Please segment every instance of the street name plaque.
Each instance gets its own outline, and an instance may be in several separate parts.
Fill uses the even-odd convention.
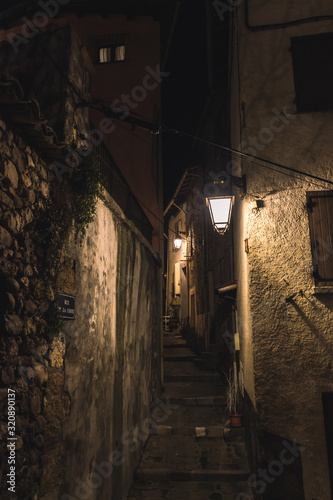
[[[58,296],[58,308],[60,316],[65,319],[71,319],[71,320],[75,319],[75,296],[59,293]]]

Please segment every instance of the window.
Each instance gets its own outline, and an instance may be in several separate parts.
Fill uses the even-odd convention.
[[[113,62],[124,61],[125,59],[125,45],[110,45],[112,46],[103,47],[99,47],[99,55],[98,62],[101,63]]]
[[[291,39],[291,48],[292,54],[297,111],[302,112],[324,111],[333,109],[333,33],[324,33],[324,34],[296,37]]]
[[[89,54],[94,64],[99,64],[119,62],[128,60],[128,50],[129,38],[127,34],[123,33],[113,34],[103,35],[95,37],[90,37],[88,43],[88,48]]]
[[[311,244],[313,263],[313,274],[317,285],[322,286],[333,286],[333,196],[333,191],[321,191],[317,192],[307,192],[307,205],[309,214],[310,232]]]

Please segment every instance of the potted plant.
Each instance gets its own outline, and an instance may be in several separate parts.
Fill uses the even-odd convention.
[[[227,386],[227,409],[229,414],[230,422],[231,427],[242,427],[242,413],[240,407],[240,397],[238,383],[237,372],[235,368],[230,368],[229,374],[226,374]]]

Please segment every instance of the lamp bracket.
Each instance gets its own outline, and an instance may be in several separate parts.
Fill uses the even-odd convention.
[[[220,176],[219,181],[215,180],[214,183],[219,184],[223,184],[228,181],[232,184],[241,189],[242,189],[244,194],[246,194],[246,176],[245,174],[240,177],[234,176],[229,174],[225,177],[221,177]]]
[[[238,177],[230,175],[230,180],[232,184],[239,188],[243,189],[243,192],[246,193],[246,178],[245,174],[241,176],[243,177]]]

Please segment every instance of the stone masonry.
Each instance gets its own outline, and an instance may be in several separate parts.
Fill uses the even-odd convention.
[[[156,413],[154,418],[150,421],[150,435],[127,500],[158,500],[163,499],[182,500],[187,497],[193,500],[251,500],[252,494],[248,483],[249,473],[243,434],[243,429],[231,429],[227,423],[225,404],[225,387],[217,373],[203,370],[203,360],[195,354],[177,334],[164,333],[165,388],[163,394],[163,412]]]
[[[46,162],[2,121],[0,121],[0,162],[0,206],[1,224],[0,228],[1,334],[0,340],[1,362],[1,380],[0,397],[2,410],[1,415],[1,484],[2,498],[6,498],[4,492],[7,488],[5,472],[7,461],[7,391],[9,387],[16,391],[16,470],[17,498],[37,498],[37,491],[44,492],[62,476],[63,467],[62,462],[63,449],[59,439],[61,422],[68,416],[70,407],[69,397],[63,392],[64,375],[63,360],[65,347],[63,338],[48,338],[45,334],[46,323],[43,316],[53,299],[55,291],[51,287],[46,288],[39,275],[39,261],[43,251],[36,246],[35,213],[41,195],[46,196],[55,177],[50,165]]]

